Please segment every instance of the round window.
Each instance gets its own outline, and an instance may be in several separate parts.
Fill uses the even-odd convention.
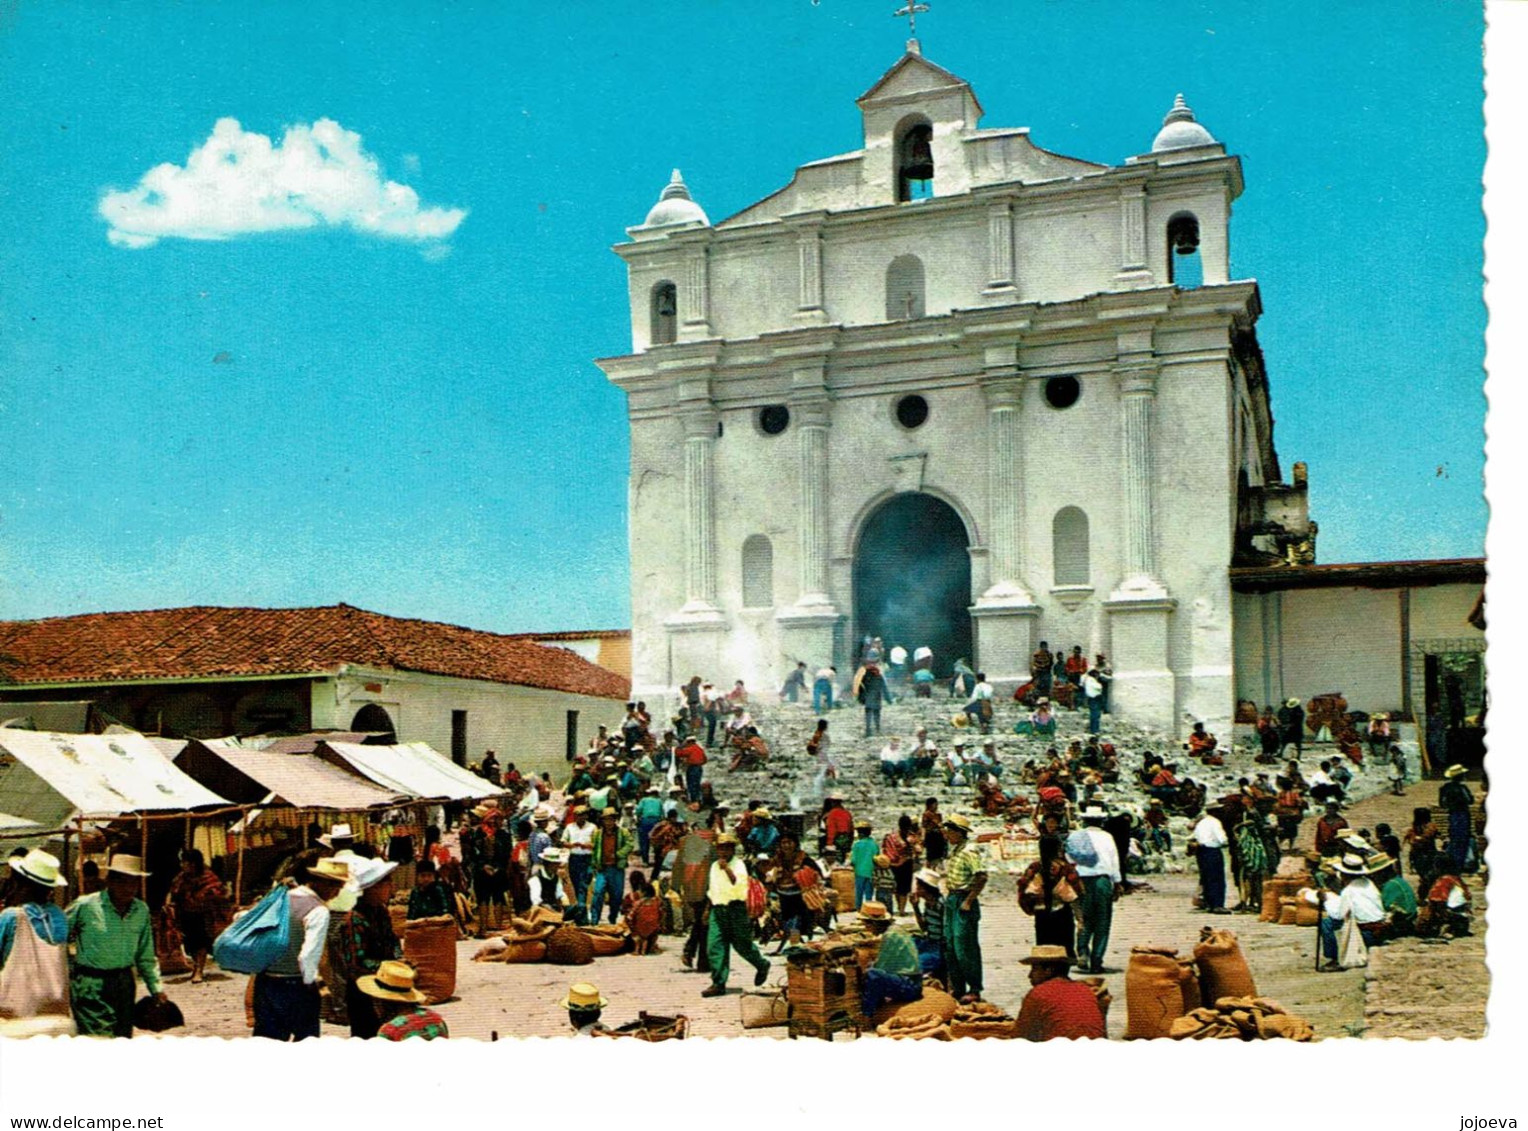
[[[914,429],[926,422],[929,414],[929,405],[925,398],[920,395],[909,395],[898,400],[895,407],[896,419],[901,426],[908,429]]]
[[[1061,409],[1069,408],[1079,400],[1081,391],[1080,383],[1077,378],[1069,376],[1049,378],[1044,387],[1045,400],[1054,408]]]
[[[758,421],[760,429],[767,435],[777,435],[785,431],[789,425],[790,415],[788,407],[784,405],[770,405],[759,410]]]

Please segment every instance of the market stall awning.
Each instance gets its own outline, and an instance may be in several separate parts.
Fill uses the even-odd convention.
[[[324,741],[317,752],[352,768],[382,787],[399,791],[417,799],[471,800],[498,796],[502,791],[444,757],[423,742],[386,746]]]
[[[87,735],[0,728],[0,748],[34,773],[84,815],[106,817],[141,812],[182,811],[227,805],[228,801],[183,773],[141,734]]]
[[[374,784],[372,780],[312,755],[281,753],[210,740],[192,740],[176,759],[176,765],[195,779],[243,803],[262,803],[272,796],[292,806],[305,809],[362,810],[376,806],[393,805],[410,798],[405,793]]]

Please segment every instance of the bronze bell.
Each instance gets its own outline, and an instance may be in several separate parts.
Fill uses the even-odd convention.
[[[910,180],[931,180],[934,174],[934,161],[930,142],[931,133],[925,126],[913,131],[906,140],[906,156],[902,171],[904,176]]]
[[[1199,233],[1197,221],[1193,216],[1181,216],[1172,220],[1169,225],[1169,240],[1176,254],[1183,255],[1193,254],[1199,246]]]

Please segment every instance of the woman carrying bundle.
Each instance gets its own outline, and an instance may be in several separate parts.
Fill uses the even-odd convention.
[[[1075,926],[1072,907],[1081,891],[1081,883],[1074,865],[1067,859],[1062,838],[1052,833],[1040,837],[1040,858],[1028,867],[1017,882],[1018,901],[1022,910],[1034,918],[1036,946],[1062,946],[1070,957],[1075,957],[1074,946]]]

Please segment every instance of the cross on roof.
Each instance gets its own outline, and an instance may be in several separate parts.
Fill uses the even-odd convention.
[[[906,16],[909,20],[909,33],[912,40],[916,42],[916,14],[929,12],[929,5],[924,3],[917,3],[913,0],[909,0],[904,5],[893,13],[894,18],[900,18]]]

